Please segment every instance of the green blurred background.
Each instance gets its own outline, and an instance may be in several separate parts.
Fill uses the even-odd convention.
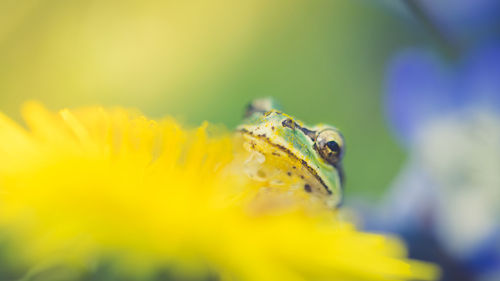
[[[405,156],[388,129],[383,112],[382,99],[385,65],[396,49],[425,40],[424,35],[396,12],[367,0],[279,0],[147,1],[113,0],[42,1],[38,0],[1,0],[0,5],[0,110],[19,120],[19,106],[27,99],[38,99],[52,109],[97,104],[136,107],[152,117],[173,115],[194,126],[204,120],[225,124],[232,128],[240,122],[244,106],[255,97],[273,96],[281,102],[288,112],[307,123],[325,122],[338,126],[346,137],[348,146],[345,161],[347,177],[347,196],[361,196],[376,200],[398,172]]]

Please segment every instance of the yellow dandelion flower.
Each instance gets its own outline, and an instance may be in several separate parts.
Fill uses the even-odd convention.
[[[297,207],[267,213],[251,213],[248,206],[254,192],[260,184],[241,174],[235,166],[238,144],[230,134],[220,132],[206,124],[192,130],[184,129],[174,119],[150,120],[137,112],[120,108],[106,109],[95,107],[51,113],[36,103],[28,103],[23,112],[28,130],[0,114],[0,240],[2,255],[12,268],[10,280],[123,280],[193,280],[291,280],[433,280],[438,270],[430,265],[406,259],[404,247],[396,240],[379,235],[358,232],[349,223],[334,219],[332,213],[312,215]]]

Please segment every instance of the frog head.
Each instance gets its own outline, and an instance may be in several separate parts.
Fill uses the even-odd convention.
[[[313,126],[306,126],[300,121],[284,113],[276,108],[276,103],[270,99],[260,99],[251,103],[247,109],[245,121],[237,129],[245,137],[246,149],[261,156],[260,166],[253,175],[255,178],[268,181],[272,184],[278,185],[282,183],[293,182],[295,187],[301,188],[312,197],[325,203],[330,207],[335,207],[340,203],[342,196],[343,172],[341,163],[344,152],[344,140],[341,134],[335,127],[324,124]]]

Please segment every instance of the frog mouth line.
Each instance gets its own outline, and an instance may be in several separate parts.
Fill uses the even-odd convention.
[[[272,143],[264,134],[258,135],[255,134],[243,128],[239,129],[239,131],[244,134],[250,135],[252,137],[265,140],[266,142],[272,146],[276,147],[285,152],[292,158],[293,158],[301,162],[303,166],[307,167],[306,168],[316,179],[325,189],[329,195],[332,195],[332,192],[325,183],[322,179],[312,167],[308,165],[307,161],[301,159],[290,151],[289,149],[281,145]]]

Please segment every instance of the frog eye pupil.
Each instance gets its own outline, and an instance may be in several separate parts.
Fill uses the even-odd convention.
[[[340,152],[340,148],[339,144],[335,141],[330,141],[326,143],[326,146],[334,153],[338,153]]]

